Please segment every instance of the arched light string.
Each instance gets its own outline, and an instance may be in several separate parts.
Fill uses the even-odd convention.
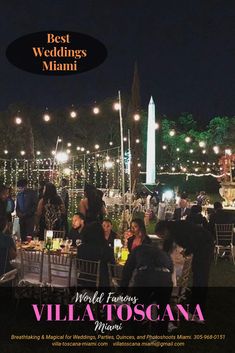
[[[201,177],[206,176],[211,176],[215,178],[222,178],[229,175],[229,174],[225,173],[227,174],[222,174],[218,175],[211,173],[200,173],[202,174],[191,173],[173,172],[159,172],[158,175],[183,175],[188,177],[189,176]]]

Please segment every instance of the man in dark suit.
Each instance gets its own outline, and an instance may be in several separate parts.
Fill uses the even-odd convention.
[[[35,215],[37,204],[37,195],[35,191],[31,189],[27,188],[27,181],[26,179],[22,179],[18,181],[17,186],[19,191],[17,195],[16,209],[16,213],[19,218],[20,230],[21,238],[24,242],[25,241],[27,236],[32,236],[34,229],[35,219]]]
[[[183,199],[181,199],[179,205],[179,207],[175,209],[173,217],[174,220],[178,221],[189,216],[190,212],[190,208],[187,207],[187,200]]]

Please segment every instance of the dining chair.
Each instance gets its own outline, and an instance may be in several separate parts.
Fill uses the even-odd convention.
[[[42,289],[44,285],[43,280],[44,251],[38,250],[30,250],[19,248],[20,254],[21,264],[19,272],[19,280],[15,288],[15,297],[17,300],[16,308],[17,306],[17,309],[22,299],[34,298],[38,300],[41,305],[42,299]]]
[[[21,266],[21,282],[26,281],[32,284],[42,284],[43,269],[44,255],[44,251],[42,250],[28,250],[20,248]]]
[[[65,231],[63,230],[52,230],[53,234],[53,238],[63,238],[64,240],[65,236]],[[46,231],[48,230],[45,230],[44,233],[44,239],[46,239]]]
[[[110,287],[115,289],[119,287],[121,282],[122,276],[122,274],[124,266],[116,264],[108,264],[109,279]]]
[[[228,255],[230,255],[234,264],[235,264],[233,246],[233,240],[234,224],[215,224],[215,229],[216,239],[214,252],[214,256],[215,264],[217,264],[218,257]]]
[[[100,275],[100,261],[91,261],[83,259],[80,259],[76,258],[76,266],[77,282],[77,286],[80,287],[94,287],[98,288],[99,287]]]
[[[68,253],[54,253],[49,251],[48,254],[48,283],[49,283],[51,287],[58,288],[69,288],[71,285],[71,281],[72,259],[72,255]]]

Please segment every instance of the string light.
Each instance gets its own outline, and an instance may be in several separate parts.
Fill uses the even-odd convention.
[[[67,145],[67,147],[71,147],[72,146],[71,142],[68,142]]]
[[[93,147],[98,150],[100,146],[97,144]]]
[[[200,177],[207,176],[211,176],[217,179],[221,179],[223,177],[227,175],[225,174],[216,175],[212,173],[200,173],[202,174],[190,173],[174,172],[160,172],[157,174],[162,175],[186,175],[187,177],[190,176]]]
[[[43,119],[45,122],[49,122],[51,119],[49,114],[45,114],[43,115]]]
[[[140,143],[140,139],[136,139],[136,142],[137,144]]]
[[[206,145],[205,141],[200,141],[199,143],[199,147],[204,148]]]
[[[81,150],[82,152],[86,150],[85,149],[84,147],[81,147]]]
[[[113,166],[113,162],[109,161],[106,161],[105,163],[105,167],[108,169],[112,168]]]
[[[58,152],[55,156],[56,159],[58,163],[64,163],[68,161],[68,154],[64,152]]]
[[[168,148],[166,147],[168,146],[164,145],[162,147],[163,150],[166,150]]]
[[[176,151],[179,152],[181,150],[178,148],[176,148]]]
[[[66,153],[69,154],[71,153],[71,150],[70,149],[66,149]]]
[[[15,123],[18,125],[21,125],[22,123],[22,118],[17,116],[15,119]]]
[[[75,111],[71,111],[70,113],[70,117],[74,119],[75,118],[77,117],[77,113]]]
[[[232,153],[231,149],[225,149],[225,155],[231,155]]]
[[[94,107],[93,110],[94,115],[95,114],[99,114],[100,110],[98,107]]]
[[[117,111],[120,110],[120,104],[117,102],[113,104],[113,109]]]
[[[185,139],[186,144],[187,143],[190,143],[191,141],[191,139],[188,135]]]
[[[81,149],[78,145],[76,148],[77,151],[80,151]]]
[[[174,131],[173,129],[169,131],[169,135],[172,137],[175,136],[176,133],[175,130]]]
[[[215,146],[214,145],[213,150],[215,154],[219,154],[219,146]]]
[[[37,156],[41,155],[41,153],[42,152],[38,151],[36,153]]]
[[[113,144],[112,140],[111,142],[110,140],[109,145],[112,146]]]
[[[127,141],[127,137],[124,137],[123,140],[125,143]]]
[[[8,155],[6,154],[8,154],[8,150],[4,150],[4,154]]]
[[[20,152],[21,156],[24,156],[25,155],[25,151],[23,150],[21,151]]]
[[[140,119],[140,115],[138,114],[134,114],[134,119],[135,121],[139,121]]]
[[[192,154],[194,151],[195,150],[191,149],[188,151]]]

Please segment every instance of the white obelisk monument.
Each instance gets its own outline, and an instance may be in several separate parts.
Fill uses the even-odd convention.
[[[155,147],[156,149],[155,142],[155,105],[152,96],[151,96],[148,108],[148,116],[147,137],[147,151],[146,162],[147,160],[146,167],[146,184],[155,184],[156,178],[156,156]]]

